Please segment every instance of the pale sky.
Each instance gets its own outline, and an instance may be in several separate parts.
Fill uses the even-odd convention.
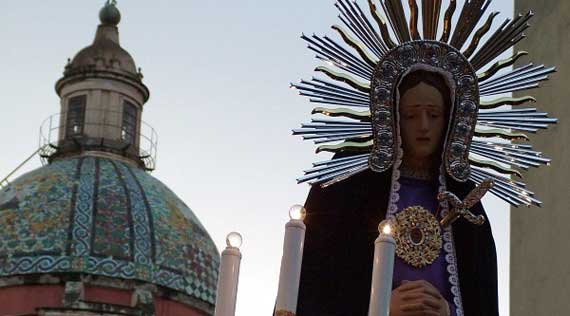
[[[275,301],[284,230],[289,206],[304,203],[309,186],[296,184],[295,180],[313,161],[325,158],[315,156],[313,144],[292,136],[290,130],[308,119],[313,105],[289,89],[289,83],[313,76],[312,69],[319,64],[299,36],[303,33],[327,34],[337,38],[329,26],[339,23],[333,0],[276,0],[206,1],[184,0],[153,1],[147,0],[119,0],[118,5],[123,17],[119,26],[121,43],[132,55],[145,76],[144,83],[150,88],[151,97],[143,112],[143,120],[154,127],[159,137],[157,170],[152,174],[166,184],[188,204],[207,229],[221,251],[225,244],[225,235],[231,231],[239,231],[244,237],[242,262],[236,315],[270,315]],[[92,42],[98,20],[98,12],[105,1],[65,0],[0,1],[0,38],[3,44],[0,53],[0,131],[3,135],[0,175],[1,179],[37,149],[39,127],[42,121],[59,110],[59,100],[54,91],[55,81],[61,77],[67,59]],[[508,314],[509,208],[496,198],[486,198],[485,205],[491,221],[499,255],[499,284],[502,316]],[[512,16],[513,2],[500,0],[493,3],[488,11],[501,11],[500,20]],[[39,158],[34,158],[18,175],[40,166]],[[463,1],[459,1],[456,20]]]

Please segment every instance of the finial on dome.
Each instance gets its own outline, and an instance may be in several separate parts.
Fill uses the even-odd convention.
[[[107,0],[106,4],[105,5],[100,11],[99,16],[100,20],[103,25],[110,25],[117,26],[120,22],[121,18],[121,14],[117,7],[116,6],[116,0]]]

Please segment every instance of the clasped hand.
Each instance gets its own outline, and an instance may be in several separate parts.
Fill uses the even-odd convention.
[[[390,307],[390,316],[450,316],[450,309],[446,300],[432,284],[424,280],[418,280],[416,281],[403,281],[401,285],[392,291]]]

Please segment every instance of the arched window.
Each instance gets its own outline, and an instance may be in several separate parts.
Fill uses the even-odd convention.
[[[72,136],[84,134],[83,133],[85,121],[85,111],[87,95],[79,95],[79,96],[71,97],[68,101],[68,107],[66,115],[66,136]]]
[[[123,106],[122,128],[121,133],[122,140],[130,144],[136,144],[137,128],[137,118],[138,112],[136,106],[128,101],[124,101]]]

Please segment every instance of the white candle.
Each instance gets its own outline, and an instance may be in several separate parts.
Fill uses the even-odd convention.
[[[305,235],[306,227],[303,222],[306,212],[304,208],[298,204],[289,209],[290,220],[286,225],[285,234],[278,289],[277,300],[275,308],[275,316],[290,316],[296,314],[302,259]]]
[[[240,233],[233,232],[227,235],[226,241],[227,247],[222,253],[218,278],[217,295],[214,316],[235,316],[235,311],[238,285],[239,271],[241,258],[242,256],[239,248],[243,242]]]
[[[382,222],[379,226],[380,235],[375,242],[374,260],[370,300],[368,316],[389,316],[393,274],[396,243],[392,235],[392,231],[393,227],[390,221],[387,220]]]

